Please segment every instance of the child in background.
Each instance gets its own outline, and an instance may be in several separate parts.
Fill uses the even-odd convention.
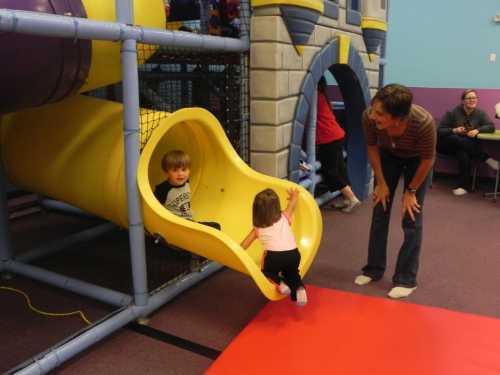
[[[172,213],[188,220],[194,221],[191,209],[191,195],[189,181],[191,160],[188,154],[181,150],[173,150],[166,153],[162,159],[162,168],[166,175],[166,181],[156,186],[154,192],[155,197]],[[198,222],[214,228],[220,230],[221,228],[220,224],[215,222]],[[193,256],[194,263],[200,263],[201,257]],[[195,264],[193,268],[199,268],[199,264]]]
[[[162,159],[162,168],[167,177],[166,181],[156,186],[154,193],[155,197],[170,211],[176,215],[184,218],[188,220],[194,221],[191,209],[191,194],[189,182],[190,170],[191,163],[190,156],[182,150],[173,150],[166,153]],[[200,223],[221,230],[220,224],[215,222],[198,222]]]
[[[247,249],[258,237],[266,251],[263,264],[263,273],[278,285],[279,292],[284,295],[291,295],[291,299],[301,306],[307,304],[307,295],[298,270],[301,257],[291,227],[291,218],[297,202],[299,191],[295,189],[288,189],[288,204],[285,210],[281,211],[279,196],[271,189],[265,189],[255,196],[253,204],[253,223],[254,227],[242,242],[240,247]]]
[[[348,213],[361,204],[351,188],[347,172],[347,167],[344,160],[343,151],[345,132],[336,119],[326,95],[327,80],[323,76],[318,83],[317,110],[316,141],[318,158],[321,163],[321,171],[329,190],[332,192],[339,190],[343,197],[340,203],[334,203],[332,207],[340,209],[344,212]]]

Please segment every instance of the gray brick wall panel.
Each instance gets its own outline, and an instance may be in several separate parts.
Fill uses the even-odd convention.
[[[298,169],[298,167],[300,160],[301,146],[292,144],[290,145],[288,171],[292,171]]]
[[[361,24],[361,13],[357,11],[355,11],[351,9],[347,9],[346,16],[346,23],[351,25],[360,26]]]
[[[317,83],[317,82],[309,71],[304,78],[303,83],[303,94],[309,104],[311,103],[312,95],[313,91],[316,89]]]
[[[320,14],[319,12],[309,9],[297,7],[281,5],[280,7],[283,18],[289,17],[290,18],[294,18],[303,19],[311,22],[312,23],[316,24]]]
[[[338,5],[329,0],[325,0],[324,3],[324,11],[323,16],[331,18],[337,20],[339,16],[339,14]]]
[[[310,100],[308,100],[302,93],[297,104],[295,115],[295,120],[296,120],[300,123],[304,124],[307,122],[307,118],[310,106]]]
[[[321,77],[326,69],[324,66],[323,61],[321,54],[316,54],[310,65],[309,70],[313,78],[314,82],[318,82]]]
[[[328,67],[338,62],[338,43],[335,39],[335,41],[329,43],[326,48],[325,50],[324,57],[328,63]]]
[[[302,141],[304,133],[305,128],[304,124],[303,124],[298,121],[294,121],[292,138],[291,140],[291,144],[302,145]]]

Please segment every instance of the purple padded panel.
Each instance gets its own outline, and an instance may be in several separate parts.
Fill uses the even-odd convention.
[[[90,67],[91,51],[91,42],[87,40],[76,40],[11,33],[0,33],[0,79],[2,83],[0,93],[0,113],[5,113],[58,101],[78,91],[85,81]],[[85,18],[86,13],[81,0],[0,0],[0,8],[35,11],[47,13],[80,17]]]

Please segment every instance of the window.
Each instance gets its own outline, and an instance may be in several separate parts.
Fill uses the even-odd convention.
[[[348,3],[348,8],[356,11],[360,11],[360,0],[349,0]]]

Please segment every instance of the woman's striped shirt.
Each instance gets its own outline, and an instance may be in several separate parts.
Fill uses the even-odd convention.
[[[422,159],[434,159],[436,150],[436,140],[437,134],[435,122],[431,114],[426,110],[420,106],[413,104],[410,111],[408,127],[400,137],[390,137],[385,130],[377,130],[375,123],[368,118],[369,108],[363,112],[362,123],[366,139],[368,146],[377,145],[381,148],[399,157],[405,158],[414,157],[419,157]]]

